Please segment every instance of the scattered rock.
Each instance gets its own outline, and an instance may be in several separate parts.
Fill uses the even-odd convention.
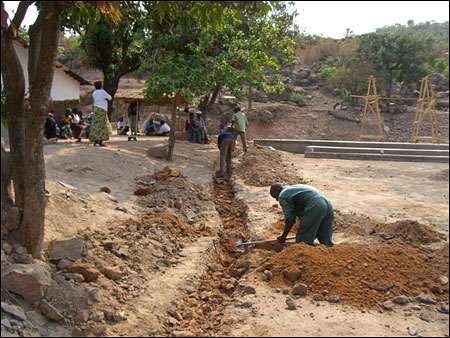
[[[49,255],[50,259],[54,261],[58,261],[62,259],[67,259],[73,261],[75,261],[80,258],[83,250],[84,241],[83,238],[72,238],[68,239],[64,239],[58,240],[53,241],[50,245],[49,251]]]
[[[138,188],[138,189],[134,191],[134,195],[140,196],[144,196],[150,194],[152,191],[151,187],[147,187],[143,188]]]
[[[394,303],[391,302],[393,301],[386,301],[382,304],[382,308],[385,310],[389,311],[393,311],[394,307]]]
[[[426,313],[421,313],[420,315],[420,319],[424,320],[422,321],[430,322],[432,321],[430,315]]]
[[[322,295],[320,294],[316,294],[314,295],[313,296],[313,300],[317,302],[324,301],[325,299],[326,298]]]
[[[63,270],[65,269],[72,264],[73,264],[73,262],[67,259],[61,259],[58,264],[57,267],[59,270]]]
[[[417,335],[417,330],[411,327],[408,327],[408,332],[410,336],[414,336]]]
[[[89,311],[85,309],[83,309],[78,312],[74,319],[76,323],[80,324],[82,323],[86,323],[89,319]]]
[[[327,300],[328,302],[338,304],[336,303],[340,303],[340,299],[339,296],[330,296]]]
[[[441,304],[441,308],[440,306],[439,312],[446,314],[449,314],[449,306],[446,304]]]
[[[4,243],[2,246],[2,250],[6,253],[4,254],[8,254],[8,255],[13,251],[13,247],[8,243]]]
[[[249,260],[244,260],[240,259],[236,261],[235,266],[236,269],[248,269],[250,267],[251,263]]]
[[[438,302],[426,294],[423,293],[421,294],[415,298],[417,302],[427,304],[435,304]]]
[[[15,260],[16,263],[21,264],[29,264],[33,263],[33,258],[31,254],[19,254],[21,255],[16,255]]]
[[[245,286],[242,291],[243,295],[252,294],[256,294],[256,289],[253,287],[249,286]]]
[[[285,279],[285,281],[288,281],[289,283],[293,283],[301,277],[301,271],[297,268],[290,268],[283,271],[283,275]]]
[[[174,330],[176,331],[172,331],[172,335],[175,337],[197,337],[197,335],[189,331],[182,331]]]
[[[78,283],[81,283],[85,281],[85,279],[83,275],[78,273],[66,273],[64,275],[67,280],[73,280]]]
[[[103,272],[104,275],[108,278],[112,280],[117,280],[121,279],[124,273],[117,267],[106,267]]]
[[[47,289],[52,283],[50,274],[41,266],[37,264],[29,264],[25,265],[21,264],[16,264],[2,270],[1,283],[7,290],[20,295],[28,302],[33,303],[38,302],[41,300]]]
[[[168,145],[166,144],[160,144],[150,148],[149,149],[147,152],[147,156],[161,159],[166,158],[168,151]]]
[[[404,296],[405,295],[400,295],[392,299],[392,302],[396,304],[403,305],[407,304],[409,301],[408,297]]]
[[[177,209],[181,209],[182,208],[183,202],[181,199],[180,199],[176,200],[176,201],[174,205]]]
[[[447,285],[449,281],[447,277],[445,276],[441,276],[439,279],[439,283],[442,285]]]
[[[211,271],[215,272],[219,272],[223,271],[223,269],[222,265],[218,264],[219,263],[215,263],[210,266]]]
[[[102,187],[101,186],[100,191],[110,194],[108,193],[111,193],[111,189],[110,188],[105,186],[106,187]]]
[[[5,302],[1,302],[1,310],[5,312],[20,320],[25,321],[27,318],[23,309],[17,306],[9,304]],[[3,333],[2,331],[2,335],[3,337]]]
[[[43,300],[41,303],[40,308],[42,314],[49,319],[53,321],[61,321],[64,317],[55,307],[47,302],[48,301]]]
[[[100,275],[100,273],[96,267],[88,264],[77,262],[74,263],[65,269],[70,272],[82,274],[87,282],[90,282],[96,280]]]
[[[297,284],[293,287],[292,294],[293,295],[304,297],[308,296],[307,295],[308,290],[308,286],[300,283],[301,284]]]
[[[292,310],[290,311],[296,310],[296,306],[294,302],[291,298],[287,298],[286,301],[286,305],[288,306],[288,310]]]
[[[265,269],[263,277],[263,281],[266,281],[267,282],[271,280],[273,276],[271,272],[272,271],[266,270]]]

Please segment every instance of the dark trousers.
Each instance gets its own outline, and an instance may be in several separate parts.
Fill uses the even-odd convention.
[[[231,174],[232,166],[232,153],[234,149],[235,143],[235,141],[229,138],[225,138],[227,139],[222,140],[220,148],[220,169],[219,174],[224,176],[225,172],[225,166],[227,174]]]

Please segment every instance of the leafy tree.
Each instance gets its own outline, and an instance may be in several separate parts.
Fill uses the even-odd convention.
[[[45,204],[45,166],[43,152],[43,130],[45,118],[51,106],[51,90],[59,36],[64,23],[64,18],[69,12],[71,17],[75,17],[81,13],[93,17],[97,15],[98,11],[116,13],[111,2],[63,2],[47,1],[37,2],[38,15],[34,24],[29,27],[28,32],[30,40],[28,51],[29,99],[30,104],[26,112],[25,101],[25,89],[24,73],[13,45],[24,17],[28,9],[34,2],[30,1],[20,1],[14,16],[8,23],[8,17],[2,0],[1,45],[1,64],[4,88],[7,92],[6,103],[8,128],[10,140],[10,153],[6,152],[2,144],[2,209],[12,203],[19,209],[21,218],[19,228],[16,234],[19,240],[34,257],[40,256],[44,234]],[[4,177],[4,168],[11,168],[14,191],[14,197],[4,188],[4,184],[9,184],[9,177]]]
[[[94,22],[86,22],[78,31],[81,35],[80,42],[80,46],[86,54],[89,65],[102,71],[103,73],[104,88],[113,98],[118,88],[120,78],[127,74],[136,70],[140,67],[142,60],[141,42],[144,36],[145,18],[139,2],[131,1],[119,1],[119,8],[122,15],[119,20],[110,17],[104,16]],[[108,102],[108,114],[110,118],[113,110],[113,99]],[[74,28],[79,27],[80,23],[75,23]]]
[[[233,36],[234,31],[227,26],[229,16],[239,21],[249,16],[262,17],[271,7],[265,2],[187,2],[183,1],[177,2],[170,1],[156,4],[152,2],[143,2],[144,6],[148,12],[149,22],[151,22],[150,31],[145,41],[147,58],[149,62],[146,68],[152,74],[147,82],[146,95],[157,100],[166,95],[174,95],[175,99],[172,109],[172,128],[169,140],[169,150],[167,159],[172,160],[175,143],[175,126],[177,101],[182,92],[188,98],[201,95],[213,88],[218,88],[223,84],[220,80],[219,73],[229,79],[237,76],[236,68],[231,67],[234,58],[226,58],[232,55],[238,50],[237,45],[231,46],[228,40],[221,42],[220,37]],[[238,49],[243,50],[247,46],[242,46]]]
[[[370,65],[377,71],[374,75],[383,82],[388,97],[390,97],[392,81],[395,79],[409,83],[416,82],[425,75],[424,67],[425,59],[422,52],[424,47],[423,42],[406,34],[397,35],[391,34],[382,34],[372,33],[361,36],[359,47],[356,49],[357,62],[362,62]]]

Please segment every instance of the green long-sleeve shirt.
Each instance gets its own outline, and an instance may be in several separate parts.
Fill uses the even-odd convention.
[[[301,215],[307,205],[313,202],[316,197],[325,197],[319,190],[311,186],[302,184],[296,184],[298,185],[286,186],[280,193],[278,198],[279,202],[283,209],[285,216],[286,223],[291,224],[295,223],[296,217]]]

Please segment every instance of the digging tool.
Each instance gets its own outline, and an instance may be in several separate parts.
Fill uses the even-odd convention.
[[[242,242],[242,239],[238,238],[236,239],[235,240],[235,244],[238,249],[240,251],[244,249],[244,247],[246,247],[252,245],[268,243],[273,243],[278,241],[276,240],[264,240],[254,241]],[[296,239],[296,237],[290,237],[286,238],[286,241],[294,239]]]

